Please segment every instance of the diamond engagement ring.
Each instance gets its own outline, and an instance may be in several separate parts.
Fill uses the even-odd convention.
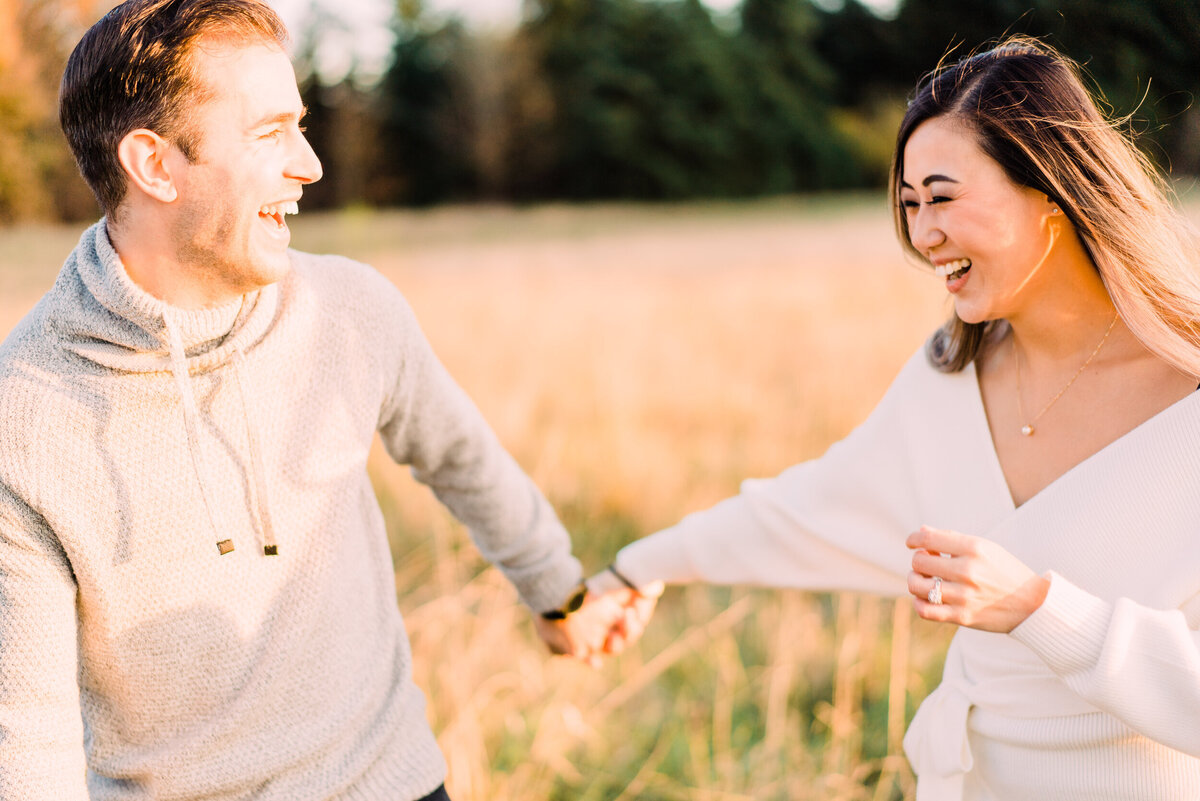
[[[942,581],[941,577],[933,577],[933,586],[927,596],[928,603],[938,605],[942,604],[942,593],[941,589]]]

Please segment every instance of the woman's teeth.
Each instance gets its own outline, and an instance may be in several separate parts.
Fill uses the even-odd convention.
[[[963,258],[935,266],[935,273],[940,276],[951,278],[955,278],[959,277],[969,269],[972,263],[970,259]]]

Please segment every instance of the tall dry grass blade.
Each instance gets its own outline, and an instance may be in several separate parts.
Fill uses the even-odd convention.
[[[634,775],[624,786],[613,801],[637,801],[640,793],[646,787],[649,780],[656,772],[658,767],[671,745],[671,741],[666,738],[660,738],[655,744],[653,749]],[[600,786],[595,782],[585,793],[581,801],[608,801],[608,799],[599,797],[598,793],[603,792],[603,788],[593,792],[592,788]]]
[[[837,655],[833,702],[830,714],[830,741],[824,764],[825,777],[843,776],[848,773],[852,762],[857,762],[861,749],[861,657],[862,643],[861,630],[858,624],[858,608],[863,599],[854,594],[839,594],[836,599],[837,610],[835,627],[838,651]]]
[[[751,596],[743,596],[706,624],[685,631],[673,642],[643,666],[631,677],[620,684],[602,698],[592,709],[592,714],[603,718],[624,704],[670,667],[682,659],[695,655],[705,642],[737,625],[753,609]]]
[[[892,625],[892,643],[889,676],[888,735],[888,754],[901,754],[903,748],[902,741],[906,726],[907,695],[906,691],[910,657],[910,637],[912,614],[912,600],[906,597],[897,599],[893,604]]]
[[[895,600],[892,609],[892,637],[889,667],[887,737],[888,755],[883,761],[882,768],[873,801],[886,801],[890,798],[893,786],[898,785],[906,799],[911,797],[913,786],[911,767],[903,754],[903,736],[906,728],[907,688],[910,661],[912,606],[910,598],[904,597]]]
[[[798,635],[807,615],[802,615],[803,606],[799,594],[794,592],[783,592],[780,599],[779,624],[775,627],[773,651],[764,707],[766,714],[763,748],[766,758],[773,760],[782,755],[787,737],[796,735],[789,728],[790,713],[789,702],[796,676],[797,660],[802,642],[808,641]]]
[[[726,634],[715,639],[707,651],[717,671],[717,683],[713,701],[711,745],[716,777],[732,777],[736,772],[736,766],[742,755],[735,753],[732,743],[734,704],[738,687],[745,682],[745,673],[736,642]]]

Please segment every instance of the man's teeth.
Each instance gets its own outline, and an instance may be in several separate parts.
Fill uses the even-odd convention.
[[[281,220],[284,215],[291,214],[293,215],[298,214],[298,202],[294,201],[289,201],[273,205],[265,205],[260,208],[259,214],[265,216],[274,216]]]
[[[970,259],[964,258],[934,266],[935,268],[935,273],[940,276],[947,277],[959,272],[963,272],[970,267],[972,263]]]

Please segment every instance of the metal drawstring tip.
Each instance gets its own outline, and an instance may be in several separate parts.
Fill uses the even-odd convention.
[[[263,551],[265,556],[274,556],[278,555],[277,545],[273,544],[268,545],[264,545]]]
[[[218,550],[221,555],[224,555],[234,551],[234,542],[230,539],[225,539],[217,543]]]

